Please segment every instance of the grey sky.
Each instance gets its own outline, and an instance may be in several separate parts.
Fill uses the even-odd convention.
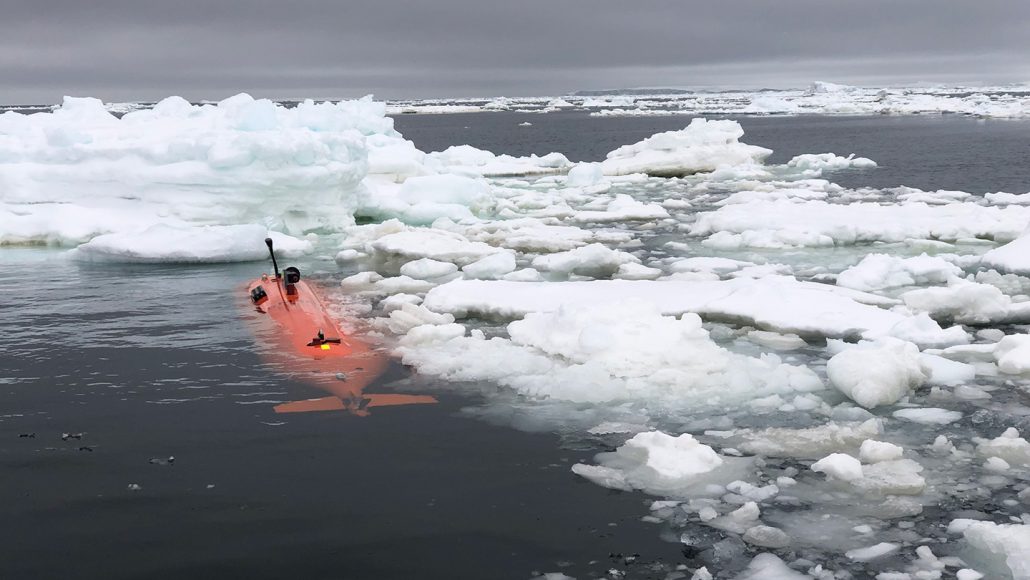
[[[868,85],[937,82],[976,83],[1030,82],[1030,3],[1025,0],[577,0],[525,0],[500,3],[468,0],[246,0],[0,0],[0,103],[54,102],[66,94],[98,96],[107,100],[146,100],[176,94],[192,99],[217,99],[245,90],[256,96],[338,98],[374,93],[379,98],[561,94],[581,89],[647,86],[792,87],[820,80]]]

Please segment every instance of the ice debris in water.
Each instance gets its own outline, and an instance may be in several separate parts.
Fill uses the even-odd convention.
[[[924,383],[927,378],[922,369],[918,348],[914,344],[895,339],[883,339],[876,343],[866,343],[843,351],[833,356],[826,365],[827,375],[832,385],[860,405],[867,408],[896,403],[912,389]]]
[[[958,519],[951,522],[948,529],[952,533],[961,533],[967,544],[975,551],[978,562],[982,562],[984,570],[1009,575],[1015,580],[1030,580],[1030,525],[1014,524],[999,524],[987,521],[978,521]]]
[[[1008,428],[999,436],[993,439],[985,439],[977,438],[973,441],[977,443],[977,452],[984,456],[995,457],[1005,460],[1008,464],[1030,467],[1030,442],[1020,436],[1019,432],[1014,428]]]
[[[983,255],[982,260],[984,265],[1006,272],[1022,274],[1030,274],[1030,231],[1025,231],[1020,237],[1004,245],[989,251]]]
[[[962,269],[941,257],[924,255],[910,258],[899,258],[883,254],[868,254],[857,264],[842,272],[837,278],[838,285],[864,291],[873,291],[897,287],[945,283],[952,277],[962,275]]]
[[[862,466],[859,460],[849,455],[842,453],[832,453],[810,466],[813,471],[824,473],[833,478],[844,481],[851,481],[863,477],[863,473]]]
[[[652,431],[637,434],[612,453],[602,453],[597,456],[600,466],[581,464],[574,465],[572,470],[579,475],[604,486],[619,489],[663,490],[681,488],[695,482],[699,476],[714,470],[723,464],[723,460],[712,448],[697,441],[690,434],[683,434],[675,437],[659,431]]]

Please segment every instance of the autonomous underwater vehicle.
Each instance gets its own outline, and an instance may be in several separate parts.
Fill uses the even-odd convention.
[[[370,408],[386,406],[436,403],[433,396],[383,393],[367,394],[363,391],[386,370],[389,360],[386,354],[376,349],[372,343],[360,337],[343,333],[313,289],[302,280],[299,269],[291,266],[279,271],[271,238],[265,238],[274,268],[274,277],[264,274],[247,285],[249,306],[247,318],[253,328],[262,358],[279,372],[328,392],[331,396],[281,404],[274,407],[276,413],[343,410],[364,417]]]

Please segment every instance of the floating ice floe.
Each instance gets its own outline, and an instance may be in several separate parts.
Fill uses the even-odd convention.
[[[638,489],[661,493],[673,490],[681,490],[696,484],[702,476],[722,466],[725,461],[710,447],[698,442],[690,434],[683,434],[675,437],[658,431],[637,434],[612,453],[604,453],[597,456],[600,466],[577,464],[571,469],[579,475],[606,487],[625,490]]]
[[[365,135],[380,134],[401,140],[384,114],[384,106],[369,99],[332,104],[307,101],[291,109],[241,94],[214,105],[194,106],[179,97],[166,98],[151,109],[133,111],[117,119],[96,99],[68,97],[55,112],[24,115],[7,112],[0,119],[0,243],[47,242],[69,244],[83,242],[101,233],[117,233],[130,225],[199,221],[228,224],[259,221],[266,216],[291,216],[287,228],[299,231],[346,220],[356,205],[356,190],[369,168]]]
[[[515,157],[508,155],[496,155],[492,152],[475,148],[468,145],[451,146],[442,152],[430,153],[426,155],[426,164],[431,168],[453,173],[461,173],[485,177],[523,176],[557,174],[568,170],[573,164],[561,153],[553,153],[543,156]]]
[[[609,153],[601,168],[605,175],[621,175],[640,173],[661,177],[679,177],[700,172],[713,171],[723,166],[758,164],[771,154],[771,150],[738,142],[744,133],[738,122],[726,120],[709,120],[698,118],[692,120],[688,127],[680,131],[673,131],[657,134],[635,144],[623,146]]]
[[[946,283],[950,278],[960,276],[963,272],[961,268],[939,256],[929,256],[925,253],[920,256],[908,258],[900,258],[884,254],[875,253],[866,255],[858,264],[843,271],[837,278],[838,285],[863,291],[873,291],[898,287]]]
[[[295,257],[311,252],[313,247],[311,241],[299,239],[276,232],[269,232],[265,227],[257,225],[207,226],[176,226],[157,224],[139,232],[100,235],[77,247],[71,254],[74,259],[92,261],[150,263],[211,263],[267,260],[268,252],[263,240],[267,237],[273,238],[278,255],[286,257]]]
[[[779,332],[828,337],[863,336],[869,338],[898,335],[909,339],[914,318],[875,306],[894,304],[889,299],[822,284],[798,281],[790,277],[770,276],[757,279],[738,278],[724,281],[679,282],[675,281],[632,281],[628,280],[534,283],[495,281],[456,281],[433,289],[426,297],[425,305],[435,311],[452,313],[459,317],[475,314],[511,319],[535,312],[552,312],[566,305],[575,304],[600,308],[632,298],[654,304],[663,315],[678,315],[690,312],[713,318],[740,321]],[[931,321],[924,320],[920,334],[932,344],[958,344],[968,341],[966,333],[959,328],[944,330]]]
[[[927,378],[922,369],[919,349],[915,344],[891,338],[885,338],[876,343],[865,343],[836,354],[827,363],[826,371],[831,384],[862,407],[869,408],[896,403],[912,389],[922,385]]]
[[[992,267],[1002,271],[1020,274],[1030,274],[1030,233],[1024,232],[1020,237],[1000,247],[990,250],[982,257],[982,261],[985,266]]]
[[[405,362],[425,374],[459,380],[489,380],[511,387],[520,393],[535,398],[583,402],[660,400],[669,405],[707,405],[730,400],[747,400],[776,393],[808,392],[825,388],[815,374],[804,367],[788,365],[772,355],[754,358],[729,352],[712,342],[696,314],[684,314],[680,319],[661,315],[653,305],[630,300],[600,308],[569,306],[550,312],[533,313],[506,326],[509,338],[498,337],[487,339],[476,330],[466,337],[464,327],[456,324],[432,328],[415,328],[402,337],[397,351]],[[504,365],[496,365],[495,360],[507,361]]]
[[[744,247],[777,248],[842,245],[869,242],[904,242],[910,239],[954,241],[976,238],[1007,242],[1018,237],[1030,220],[1030,208],[1015,206],[1001,208],[969,203],[956,203],[945,205],[929,205],[922,203],[887,205],[876,203],[859,203],[841,204],[818,200],[803,202],[780,200],[725,205],[712,212],[701,214],[691,229],[692,236],[707,236],[714,247],[732,249]]]
[[[993,522],[958,519],[951,522],[947,530],[952,533],[961,533],[967,544],[976,552],[976,556],[984,571],[993,571],[1000,575],[1005,574],[1016,580],[1030,580],[1030,525],[1012,524],[998,524]]]

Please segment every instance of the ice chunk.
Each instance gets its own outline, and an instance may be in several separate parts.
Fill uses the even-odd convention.
[[[920,353],[920,362],[924,372],[927,376],[927,383],[938,385],[958,385],[974,380],[977,371],[974,366],[935,355],[924,353]],[[966,387],[967,390],[972,387]],[[955,393],[958,394],[958,388]]]
[[[1030,274],[1030,232],[1024,232],[1020,237],[1002,246],[989,251],[983,255],[982,260],[983,265],[1007,272],[1022,274]]]
[[[833,453],[814,463],[810,468],[814,471],[824,473],[832,478],[844,481],[852,481],[863,477],[863,469],[859,460],[849,455],[841,453]]]
[[[771,154],[770,150],[740,143],[738,139],[744,135],[743,130],[737,122],[728,120],[708,120],[696,117],[684,130],[659,133],[635,144],[623,146],[609,153],[605,161],[601,164],[604,175],[622,175],[641,173],[661,177],[677,177],[702,172],[709,172],[723,166],[758,164]]]
[[[366,137],[377,135],[388,141],[401,141],[385,111],[385,106],[370,99],[332,103],[303,102],[291,108],[241,94],[212,105],[193,106],[179,97],[169,97],[148,110],[136,110],[118,118],[109,114],[98,99],[67,98],[55,112],[29,115],[7,113],[0,117],[0,162],[0,243],[80,243],[103,233],[131,233],[159,223],[171,226],[254,223],[268,216],[284,220],[287,231],[294,233],[317,228],[335,229],[353,222],[352,214],[358,203],[360,185],[368,171],[369,148]]]
[[[832,452],[847,450],[859,446],[861,442],[869,438],[878,436],[882,431],[882,426],[878,419],[870,419],[862,423],[844,424],[833,423],[805,429],[797,429],[777,427],[764,429],[738,431],[735,435],[745,440],[738,446],[746,452],[768,456],[783,457],[817,458]]]
[[[158,224],[139,232],[108,234],[97,236],[69,253],[78,260],[144,263],[204,263],[250,261],[260,261],[268,258],[268,251],[263,240],[268,236],[273,239],[278,256],[296,257],[312,251],[312,243],[276,232],[270,232],[263,226],[255,225],[203,226],[177,226]]]
[[[604,175],[600,163],[578,163],[570,169],[567,176],[566,185],[569,187],[587,187],[596,185],[604,180]]]
[[[427,258],[423,258],[403,264],[400,269],[400,274],[419,280],[431,280],[447,276],[454,273],[458,270],[457,266],[449,262],[443,262]]]
[[[532,264],[535,269],[562,274],[575,274],[599,277],[609,276],[616,272],[621,265],[629,263],[639,263],[637,258],[625,252],[610,249],[602,244],[595,243],[572,250],[541,256],[533,260]]]
[[[850,348],[833,356],[827,364],[827,375],[832,385],[863,407],[869,408],[896,403],[913,388],[920,386],[926,379],[921,367],[918,348],[913,344],[895,339],[881,341],[873,345]]]
[[[506,252],[499,252],[480,259],[463,267],[462,270],[466,277],[478,279],[494,279],[499,278],[514,271],[517,266],[515,257],[512,253]]]
[[[919,463],[908,459],[897,459],[877,462],[863,467],[863,477],[852,481],[851,482],[855,487],[866,492],[873,492],[883,495],[918,495],[925,489],[926,481],[920,474],[924,469]]]
[[[883,254],[867,254],[860,263],[842,272],[837,279],[838,285],[864,291],[871,291],[904,286],[938,284],[946,282],[952,277],[962,275],[962,269],[939,257],[932,257],[925,254],[910,258],[899,258]]]
[[[446,325],[454,322],[454,317],[448,314],[436,314],[416,304],[405,303],[390,312],[387,327],[396,334],[406,334],[414,328],[423,325]]]
[[[846,157],[838,156],[832,153],[824,153],[822,154],[804,154],[796,156],[787,162],[787,166],[796,169],[801,170],[806,177],[820,177],[823,171],[833,171],[852,168],[872,168],[878,165],[870,159],[862,157],[855,157],[854,153]]]
[[[389,256],[398,256],[409,259],[430,258],[435,260],[451,262],[461,266],[469,264],[482,258],[503,251],[481,242],[472,242],[457,234],[437,229],[418,229],[393,233],[380,237],[371,243],[371,247],[377,252]]]
[[[993,356],[998,364],[998,371],[1009,374],[1024,374],[1030,372],[1030,334],[1004,336],[996,345],[993,350]]]
[[[699,476],[714,470],[723,464],[723,460],[712,448],[697,441],[689,434],[673,436],[656,430],[637,434],[614,452],[598,454],[596,458],[601,466],[578,464],[572,467],[573,472],[594,482],[608,487],[623,488],[627,487],[645,490],[657,490],[682,487],[695,482]]]
[[[743,536],[743,540],[748,543],[754,545],[767,548],[779,549],[787,547],[790,543],[790,539],[788,535],[778,528],[762,525],[758,525],[747,529]]]
[[[897,410],[892,413],[894,417],[921,424],[930,425],[942,425],[951,423],[960,420],[963,416],[961,412],[947,410],[938,408],[927,407],[925,408],[913,408]]]
[[[890,461],[902,458],[903,452],[903,448],[891,443],[878,441],[871,439],[866,439],[861,445],[859,459],[865,463],[876,463],[886,461]]]
[[[977,450],[983,456],[1000,458],[1011,464],[1027,467],[1030,467],[1030,442],[1020,436],[1019,432],[1014,428],[1009,428],[997,438],[991,439],[974,439],[978,443]]]
[[[960,521],[956,519],[948,531],[961,529],[964,538],[969,545],[978,552],[983,563],[999,573],[1009,573],[1014,580],[1030,580],[1030,525],[1004,524],[981,521],[974,522],[966,520],[961,527],[954,525]]]
[[[749,564],[746,569],[736,576],[735,580],[802,580],[809,579],[812,577],[796,571],[787,566],[781,559],[772,554],[764,553],[755,556]]]
[[[631,262],[622,264],[614,275],[615,278],[629,280],[651,280],[659,278],[663,274],[662,270],[641,265],[636,263]]]
[[[741,534],[758,523],[760,515],[760,510],[755,501],[749,501],[737,509],[708,523],[714,527],[735,533]]]
[[[1005,321],[1012,310],[1012,300],[995,287],[990,285],[971,282],[961,279],[952,279],[946,287],[937,287],[908,291],[901,296],[907,306],[914,310],[928,312],[934,319],[947,318],[961,323],[980,324]]]
[[[669,217],[668,211],[660,205],[640,202],[625,194],[619,194],[609,203],[604,211],[578,211],[573,216],[574,220],[582,222],[620,222],[627,221],[660,219]]]
[[[900,549],[900,545],[886,542],[883,542],[872,546],[847,551],[845,554],[849,559],[860,562],[864,562],[879,558],[896,553]]]
[[[411,304],[416,305],[421,303],[422,298],[416,295],[401,293],[403,294],[396,294],[383,299],[379,304],[385,314],[388,314],[394,310],[400,309],[405,304]]]

